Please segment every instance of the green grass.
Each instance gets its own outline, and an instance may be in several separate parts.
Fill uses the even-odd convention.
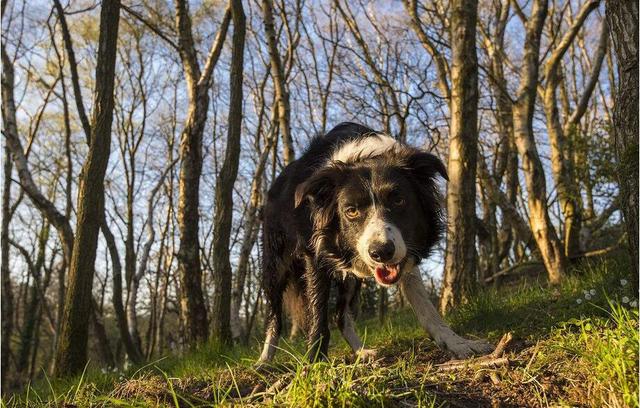
[[[259,372],[251,368],[260,348],[256,338],[252,347],[221,348],[210,344],[181,357],[169,357],[120,374],[102,372],[89,367],[81,377],[53,381],[43,380],[2,402],[7,406],[149,406],[201,407],[218,405],[315,407],[380,406],[491,406],[494,402],[507,406],[549,406],[638,407],[638,312],[622,300],[637,298],[630,284],[622,285],[621,280],[631,281],[629,265],[622,260],[609,259],[586,262],[576,267],[559,287],[547,287],[543,279],[532,280],[502,289],[487,288],[447,317],[455,330],[468,337],[485,337],[495,342],[507,331],[514,333],[514,340],[508,349],[509,365],[491,369],[465,369],[455,372],[440,372],[435,365],[450,359],[447,353],[439,350],[418,326],[410,310],[391,311],[388,321],[381,325],[376,318],[363,322],[358,326],[367,346],[378,349],[381,359],[373,364],[355,361],[338,332],[333,331],[330,363],[306,364],[303,341],[284,343],[271,370]]]

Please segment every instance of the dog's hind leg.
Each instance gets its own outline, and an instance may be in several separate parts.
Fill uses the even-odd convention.
[[[288,268],[288,261],[284,255],[284,246],[278,235],[271,233],[265,228],[263,245],[264,249],[263,262],[263,285],[266,301],[266,319],[265,324],[266,328],[265,340],[262,352],[259,358],[259,362],[262,363],[271,361],[276,351],[280,336],[282,327],[282,309],[283,295],[286,284],[286,273],[283,272]]]
[[[328,347],[330,336],[328,321],[328,305],[330,293],[331,280],[331,276],[327,269],[316,262],[310,257],[306,257],[305,262],[306,296],[308,309],[308,331],[307,335],[308,347],[308,357],[311,362],[322,360],[326,360],[328,352]]]
[[[365,349],[363,344],[355,329],[353,317],[354,308],[360,285],[360,281],[352,277],[347,276],[345,279],[338,282],[337,315],[337,323],[342,335],[357,356],[366,361],[373,360],[376,356],[376,350],[372,349]]]
[[[438,345],[449,350],[459,358],[466,358],[476,355],[486,354],[492,351],[493,347],[485,341],[479,340],[471,340],[465,339],[457,335],[443,320],[429,299],[428,293],[421,278],[419,269],[415,266],[410,273],[404,275],[401,279],[400,283],[402,291],[414,311],[421,326],[428,332]]]
[[[272,360],[277,348],[280,336],[282,325],[282,297],[277,295],[267,301],[266,333],[265,339],[261,355],[260,354],[259,362],[268,362]]]

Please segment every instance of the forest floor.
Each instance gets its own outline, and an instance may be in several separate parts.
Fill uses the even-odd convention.
[[[257,339],[252,348],[235,348],[224,352],[210,345],[183,357],[166,358],[124,373],[104,373],[89,369],[82,377],[55,381],[43,380],[3,402],[4,406],[51,406],[74,407],[99,406],[155,406],[198,407],[222,405],[237,406],[280,406],[303,407],[319,406],[468,407],[534,407],[547,406],[638,407],[638,312],[631,304],[638,296],[631,283],[631,269],[624,257],[610,257],[606,259],[585,261],[576,267],[559,287],[548,287],[543,278],[533,276],[515,280],[499,288],[486,288],[468,304],[446,317],[457,332],[471,338],[484,337],[495,343],[507,332],[514,334],[503,357],[495,366],[480,367],[471,360],[467,366],[447,371],[441,365],[452,358],[447,352],[438,349],[419,327],[411,311],[390,312],[389,320],[382,325],[374,318],[358,325],[368,347],[378,349],[379,359],[373,363],[355,362],[338,332],[333,332],[329,363],[306,365],[301,341],[283,345],[273,366],[267,371],[251,368],[259,350]]]

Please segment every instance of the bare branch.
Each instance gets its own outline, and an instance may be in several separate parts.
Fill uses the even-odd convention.
[[[167,34],[163,33],[161,29],[144,17],[139,13],[126,5],[122,4],[121,8],[135,19],[141,22],[168,44],[177,51],[179,51],[179,47]]]
[[[69,67],[71,74],[72,85],[75,97],[75,100],[78,113],[86,138],[88,144],[90,144],[91,134],[91,128],[89,120],[86,113],[81,90],[79,76],[77,68],[78,66],[76,59],[70,32],[67,23],[64,10],[59,0],[54,0],[54,5],[56,9],[61,26],[64,44],[69,60]]]
[[[231,9],[229,5],[226,9],[221,25],[212,45],[200,79],[198,81],[197,86],[208,86],[213,71],[217,63],[223,47],[226,37],[230,21],[231,21]]]

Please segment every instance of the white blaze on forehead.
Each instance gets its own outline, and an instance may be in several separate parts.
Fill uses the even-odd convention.
[[[401,232],[393,223],[387,222],[377,211],[366,225],[361,236],[359,238],[357,244],[357,249],[360,256],[365,262],[371,265],[377,263],[370,258],[368,249],[371,244],[375,242],[383,243],[391,240],[394,244],[395,252],[389,264],[395,264],[400,262],[406,257],[407,249]]]
[[[369,136],[357,139],[344,144],[334,151],[331,157],[331,161],[340,161],[346,163],[354,162],[362,158],[368,158],[381,155],[395,148],[399,144],[396,140],[389,136],[377,134],[373,136]]]

